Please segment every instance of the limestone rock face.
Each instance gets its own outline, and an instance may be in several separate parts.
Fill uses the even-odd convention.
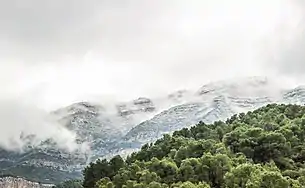
[[[54,185],[48,184],[41,184],[36,182],[32,182],[24,179],[23,178],[15,177],[4,177],[0,178],[0,188],[50,188]]]

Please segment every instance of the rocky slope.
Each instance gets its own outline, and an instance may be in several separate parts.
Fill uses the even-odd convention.
[[[236,113],[249,111],[272,102],[291,103],[295,103],[302,104],[305,100],[305,89],[301,87],[289,90],[285,90],[279,87],[265,78],[259,78],[256,77],[239,80],[231,80],[216,82],[204,85],[199,89],[195,91],[187,90],[178,91],[168,96],[154,99],[142,98],[132,101],[118,104],[108,105],[101,105],[85,102],[80,102],[58,110],[52,114],[59,118],[61,123],[77,134],[77,143],[82,144],[87,143],[90,147],[89,152],[85,152],[77,151],[73,153],[68,153],[54,147],[32,148],[21,154],[4,151],[0,151],[0,166],[3,173],[16,175],[26,177],[32,180],[48,183],[54,183],[73,178],[80,177],[80,170],[89,162],[101,157],[110,156],[116,154],[127,154],[139,148],[142,144],[153,141],[160,137],[165,133],[170,133],[178,129],[191,126],[199,121],[203,121],[208,123],[218,120],[223,120]]]
[[[35,182],[32,182],[19,177],[0,177],[0,188],[50,188],[54,185],[50,184],[43,184]]]

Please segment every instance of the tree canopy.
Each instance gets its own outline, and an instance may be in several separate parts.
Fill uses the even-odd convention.
[[[297,105],[270,104],[266,106],[250,112],[237,114],[223,122],[218,120],[212,124],[199,123],[189,129],[185,128],[175,132],[171,135],[165,135],[154,143],[145,144],[140,151],[132,153],[124,160],[118,155],[109,160],[99,160],[86,167],[83,172],[84,178],[82,184],[84,188],[265,188],[300,188],[305,186],[305,107]]]

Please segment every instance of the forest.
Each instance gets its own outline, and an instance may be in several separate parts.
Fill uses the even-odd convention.
[[[109,160],[98,160],[92,163],[83,170],[83,180],[70,180],[54,187],[59,188],[174,188],[298,188],[305,187],[305,107],[300,105],[270,104],[256,110],[245,113],[236,114],[224,121],[217,121],[212,124],[201,122],[194,126],[177,131],[170,135],[165,135],[154,143],[144,144],[140,151],[130,154],[125,160],[120,156],[116,156]]]

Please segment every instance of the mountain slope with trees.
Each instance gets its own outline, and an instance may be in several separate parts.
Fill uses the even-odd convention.
[[[124,160],[120,156],[116,156],[109,160],[99,160],[91,164],[83,170],[84,179],[82,184],[84,188],[121,188],[161,188],[165,187],[190,188],[259,188],[263,187],[290,188],[302,188],[305,184],[305,107],[298,105],[271,104],[253,111],[232,116],[224,122],[218,121],[211,124],[200,122],[195,126],[175,132],[171,135],[165,135],[154,143],[144,145],[140,151],[133,153]]]

